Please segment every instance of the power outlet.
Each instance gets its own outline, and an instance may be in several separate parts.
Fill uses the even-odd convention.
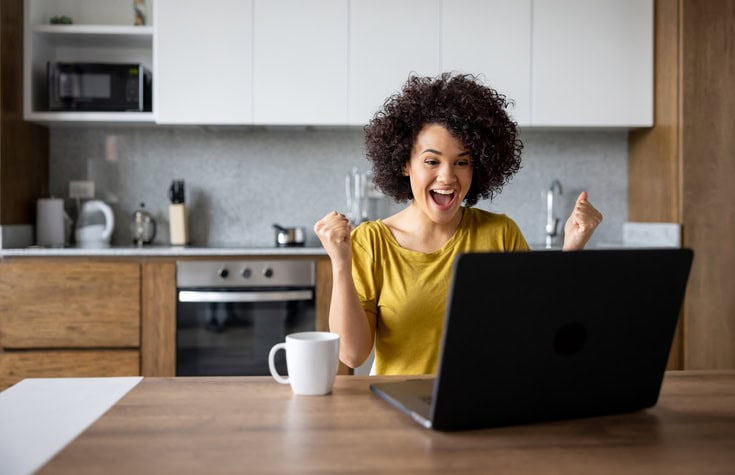
[[[69,181],[69,197],[73,199],[90,199],[94,198],[95,188],[95,183],[92,181]]]

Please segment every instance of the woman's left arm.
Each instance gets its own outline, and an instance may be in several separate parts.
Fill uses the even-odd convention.
[[[563,250],[582,250],[603,218],[602,214],[588,201],[588,195],[585,190],[578,197],[573,210],[565,225],[564,234]]]

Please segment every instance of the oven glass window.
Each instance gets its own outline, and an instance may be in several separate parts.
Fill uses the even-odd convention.
[[[269,375],[268,355],[272,346],[285,340],[286,334],[315,330],[315,312],[313,300],[302,300],[267,302],[179,302],[177,310],[177,376],[208,376]],[[287,374],[284,351],[276,354],[276,366],[281,374]]]

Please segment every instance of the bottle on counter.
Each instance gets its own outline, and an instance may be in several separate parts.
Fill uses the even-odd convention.
[[[188,244],[189,240],[187,211],[185,201],[184,180],[174,180],[169,189],[169,197],[171,202],[169,206],[170,236],[170,244],[176,246],[182,246]]]

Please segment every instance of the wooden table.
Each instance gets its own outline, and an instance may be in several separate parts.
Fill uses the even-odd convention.
[[[332,395],[321,397],[293,396],[289,387],[277,384],[269,377],[243,378],[145,378],[96,422],[39,471],[44,474],[155,474],[274,473],[425,473],[647,473],[735,473],[735,371],[716,372],[670,372],[666,376],[659,402],[653,409],[625,415],[445,434],[424,429],[368,391],[371,381],[390,379],[339,375]]]

